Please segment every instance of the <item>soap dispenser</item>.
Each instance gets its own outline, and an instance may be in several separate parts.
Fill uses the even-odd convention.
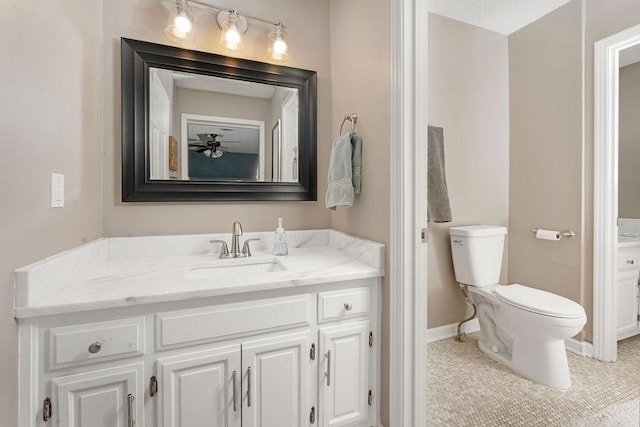
[[[285,231],[283,225],[283,218],[278,218],[278,225],[275,232],[275,236],[272,253],[278,256],[283,256],[288,254],[288,250]]]

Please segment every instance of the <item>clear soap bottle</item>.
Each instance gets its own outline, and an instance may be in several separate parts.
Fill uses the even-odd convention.
[[[272,253],[274,255],[283,256],[288,254],[288,250],[285,231],[283,225],[283,218],[278,218],[278,225],[275,232],[275,236]]]

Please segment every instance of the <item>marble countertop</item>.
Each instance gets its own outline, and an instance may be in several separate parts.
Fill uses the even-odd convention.
[[[241,242],[249,238],[261,238],[259,242],[252,242],[252,258],[218,259],[220,244],[208,243],[213,239],[230,240],[230,234],[112,238],[100,239],[19,269],[15,273],[15,318],[21,318],[189,299],[312,285],[340,281],[380,277],[384,275],[384,245],[331,230],[287,231],[289,255],[275,257],[269,252],[273,242],[273,233],[245,233],[241,238]],[[199,278],[193,272],[197,269],[251,263],[270,263],[277,263],[281,271],[232,274]]]
[[[629,247],[640,246],[640,237],[634,236],[618,235],[618,247]]]

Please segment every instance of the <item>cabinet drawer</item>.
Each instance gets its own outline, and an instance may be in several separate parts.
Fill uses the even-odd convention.
[[[156,314],[156,349],[161,350],[197,344],[220,341],[242,336],[259,334],[272,331],[297,327],[309,326],[312,315],[311,295],[277,298],[202,308]]]
[[[144,355],[144,327],[145,321],[144,317],[134,318],[50,328],[49,333],[49,364],[51,369],[76,365],[82,365],[120,358]]]
[[[640,270],[640,251],[631,251],[619,250],[617,257],[617,266],[618,270],[628,270],[635,269]]]
[[[359,288],[325,292],[318,293],[318,321],[319,323],[344,319],[364,315],[369,313],[369,287]]]

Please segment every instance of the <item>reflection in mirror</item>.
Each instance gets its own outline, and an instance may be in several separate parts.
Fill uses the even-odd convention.
[[[151,180],[210,181],[253,181],[298,182],[298,89],[182,72],[149,67],[149,151]]]
[[[618,178],[618,218],[640,219],[640,199],[637,194],[640,187],[640,122],[637,118],[640,114],[640,45],[635,45],[621,51],[619,58],[619,103]]]

